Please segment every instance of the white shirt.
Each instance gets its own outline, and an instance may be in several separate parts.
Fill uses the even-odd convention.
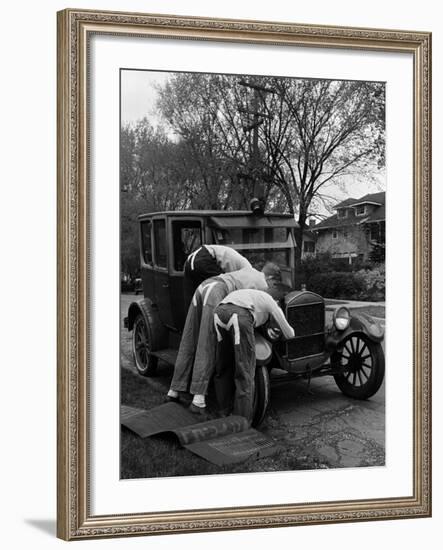
[[[221,269],[226,273],[239,270],[246,267],[252,268],[250,262],[243,256],[233,248],[221,245],[203,245],[216,260]]]
[[[265,275],[261,272],[251,267],[245,267],[241,269],[229,273],[225,273],[217,276],[218,279],[222,279],[226,284],[229,292],[241,289],[256,289],[265,291],[269,288],[265,278]]]
[[[285,317],[283,312],[271,296],[264,291],[252,289],[243,289],[232,292],[220,302],[227,304],[233,304],[250,310],[254,318],[256,328],[266,323],[269,319],[271,315],[281,330],[286,339],[295,337],[294,329],[290,326]]]

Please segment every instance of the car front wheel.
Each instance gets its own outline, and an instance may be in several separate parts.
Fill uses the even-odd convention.
[[[151,354],[151,350],[150,333],[143,315],[140,312],[135,319],[132,334],[132,342],[133,354],[137,371],[142,375],[147,377],[155,375],[157,368],[158,358]]]
[[[337,385],[344,395],[357,399],[366,399],[374,395],[378,390],[383,382],[385,369],[385,359],[383,350],[381,344],[373,341],[363,334],[351,334],[340,344],[340,348],[334,354],[331,359],[334,376]]]

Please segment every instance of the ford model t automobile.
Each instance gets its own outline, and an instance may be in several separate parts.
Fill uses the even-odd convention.
[[[384,373],[383,330],[369,315],[352,313],[345,307],[338,307],[331,316],[325,310],[325,299],[309,290],[295,290],[295,233],[297,225],[292,215],[271,213],[255,213],[247,211],[171,211],[145,214],[139,217],[141,276],[144,299],[131,303],[124,325],[132,332],[132,348],[136,368],[142,376],[154,376],[159,359],[174,365],[188,306],[183,299],[183,268],[187,256],[203,244],[220,244],[230,246],[240,252],[259,270],[269,260],[279,265],[282,275],[282,283],[279,288],[270,290],[281,306],[288,321],[295,331],[294,339],[283,342],[277,330],[271,326],[256,332],[256,363],[253,425],[257,426],[264,418],[270,397],[270,374],[273,369],[281,369],[296,377],[333,376],[338,387],[346,396],[358,399],[367,399],[376,393],[382,384]]]

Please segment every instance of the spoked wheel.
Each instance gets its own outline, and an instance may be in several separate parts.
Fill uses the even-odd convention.
[[[253,408],[252,426],[256,427],[260,425],[264,418],[270,401],[270,381],[268,368],[263,365],[256,367],[255,376],[255,386]]]
[[[137,371],[142,375],[147,377],[155,375],[156,370],[157,368],[158,358],[152,355],[151,354],[151,350],[150,333],[143,315],[139,313],[134,322],[132,337],[133,354]]]
[[[367,399],[376,393],[380,387],[383,381],[385,368],[385,362],[384,353],[381,344],[372,341],[365,334],[351,334],[341,344],[340,348],[333,356],[331,360],[334,373],[335,380],[342,393],[350,397],[358,399]]]

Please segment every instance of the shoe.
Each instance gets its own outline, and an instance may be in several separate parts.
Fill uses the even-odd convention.
[[[188,409],[191,413],[196,414],[203,416],[207,416],[207,411],[206,407],[200,407],[191,402],[191,403],[188,408]]]
[[[180,397],[174,397],[166,395],[165,398],[165,402],[168,403],[180,403]]]

